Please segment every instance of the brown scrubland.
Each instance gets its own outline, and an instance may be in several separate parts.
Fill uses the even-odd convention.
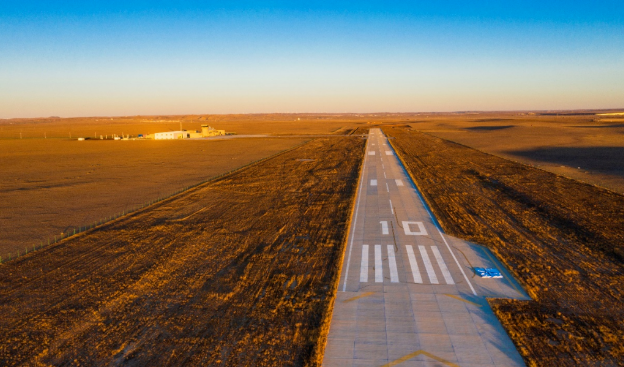
[[[620,366],[624,360],[624,309],[624,196],[542,170],[501,158],[452,142],[406,128],[383,128],[446,233],[488,246],[524,286],[533,300],[527,301],[491,299],[491,305],[529,366]]]
[[[207,183],[137,212],[4,264],[0,266],[0,364],[9,366],[28,365],[188,365],[265,366],[318,364],[336,285],[351,208],[363,155],[364,140],[358,136],[316,140],[224,177]]]

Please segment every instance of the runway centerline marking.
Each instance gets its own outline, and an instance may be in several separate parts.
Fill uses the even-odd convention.
[[[393,204],[392,206],[392,201],[389,199],[390,206],[392,214],[394,215]]]
[[[387,181],[386,184],[387,192],[389,192],[389,187]]]
[[[427,252],[425,246],[420,245],[419,248],[420,253],[424,263],[426,271],[431,283],[434,284],[439,284],[438,280]]]

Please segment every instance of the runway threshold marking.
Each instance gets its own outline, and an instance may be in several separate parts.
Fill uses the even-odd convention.
[[[343,303],[346,303],[351,302],[357,300],[361,298],[367,297],[374,294],[374,292],[366,292],[362,294],[348,299],[343,301]]]
[[[422,354],[430,358],[447,365],[451,367],[460,367],[456,364],[435,355],[428,352],[422,350],[418,350],[386,364],[381,367],[391,367],[407,361],[413,358]]]
[[[421,276],[413,249],[414,248],[410,245],[406,245],[406,249],[408,256],[408,258],[412,272],[414,283],[418,283],[421,284],[423,283],[422,276]]]
[[[419,250],[425,266],[425,269],[429,278],[431,283],[434,284],[439,284],[438,280],[427,252],[425,246],[420,245]]]
[[[449,271],[437,246],[431,246],[431,249],[437,262],[440,269],[447,284],[455,284]]]
[[[396,185],[399,186],[404,186],[404,185],[401,179],[395,179]]]
[[[388,256],[388,260],[390,271],[391,282],[393,283],[397,283],[399,282],[398,273],[396,262],[396,258],[394,250],[394,247],[391,245],[387,245]]]
[[[363,245],[362,248],[361,266],[360,277],[360,282],[364,283],[368,282],[368,262],[369,246],[367,245]]]
[[[383,275],[382,260],[381,245],[375,245],[375,282],[378,283],[382,283],[383,281]]]
[[[462,298],[458,296],[451,294],[444,293],[443,295],[447,296],[454,299],[467,303],[474,305],[478,307],[482,307],[483,306],[479,304]]]

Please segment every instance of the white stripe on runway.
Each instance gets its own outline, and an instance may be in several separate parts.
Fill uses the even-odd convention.
[[[388,226],[388,222],[386,221],[380,221],[382,228],[382,234],[387,235],[389,234]]]
[[[431,246],[431,249],[442,272],[444,278],[447,284],[455,284],[447,267],[437,246]]]
[[[375,151],[369,151],[368,154],[371,155],[375,155]]]
[[[386,184],[387,192],[389,192],[389,187],[387,181]]]
[[[373,186],[377,186],[377,180],[375,179],[371,179],[370,181],[370,185]]]
[[[360,282],[368,282],[368,258],[369,246],[367,245],[363,245],[362,248],[361,267],[360,278]]]
[[[399,282],[398,273],[396,262],[396,258],[393,245],[387,245],[388,255],[388,260],[390,271],[391,282],[393,283],[397,283]]]
[[[439,284],[438,280],[433,268],[432,264],[424,246],[420,245],[419,248],[425,267],[427,273],[431,283],[434,284]]]
[[[410,265],[412,272],[414,283],[423,283],[422,278],[420,274],[418,266],[413,249],[414,248],[410,245],[406,245],[406,248]]]
[[[392,206],[392,201],[389,199],[391,211],[394,216],[393,204]]]
[[[392,153],[393,152],[389,151],[384,152],[387,154],[385,155],[392,155]]]
[[[404,185],[401,179],[395,179],[396,185],[399,186],[404,186]]]
[[[384,173],[384,178],[388,178],[386,176],[385,170],[383,173]]]
[[[375,282],[378,283],[382,283],[383,281],[382,259],[381,246],[382,245],[375,245]]]

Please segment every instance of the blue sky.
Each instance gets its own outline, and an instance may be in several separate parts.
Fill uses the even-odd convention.
[[[624,108],[624,1],[416,1],[410,2],[348,1],[232,1],[228,2],[192,1],[117,1],[97,2],[4,0],[0,2],[0,118],[13,117],[209,113],[292,112],[397,112],[531,109]]]

